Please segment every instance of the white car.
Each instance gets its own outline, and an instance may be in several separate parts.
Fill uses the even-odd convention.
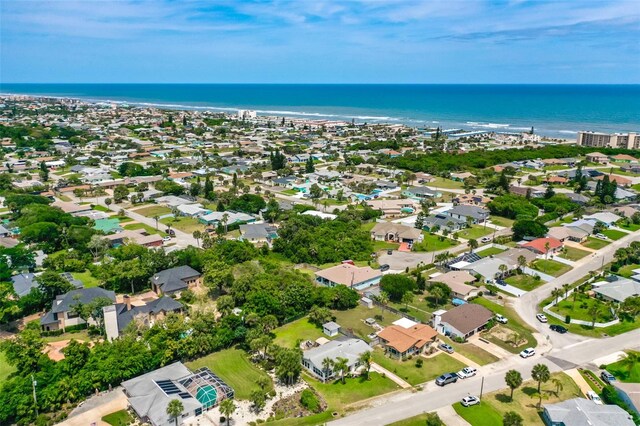
[[[608,239],[604,234],[600,233],[594,235],[595,237],[603,240],[607,240]]]
[[[548,321],[547,317],[543,314],[539,313],[541,314],[537,314],[536,317],[539,321],[543,323],[547,323]]]
[[[496,314],[495,316],[495,320],[500,323],[505,324],[508,322],[508,319],[505,317],[499,314]]]
[[[462,397],[461,403],[463,406],[468,407],[474,405],[481,403],[480,402],[479,398],[474,396],[467,396],[463,398]]]
[[[592,390],[587,392],[586,396],[596,404],[601,405],[603,405],[603,403],[601,399],[598,395],[597,393]]]
[[[535,355],[535,349],[533,348],[528,348],[524,350],[518,355],[523,358],[527,358],[532,356]]]
[[[459,378],[463,379],[475,376],[477,372],[477,369],[472,367],[466,367],[457,373],[457,374]]]
[[[166,236],[162,238],[163,243],[164,242],[167,242],[171,241],[171,237],[170,236]]]
[[[482,237],[480,240],[481,243],[489,243],[491,240],[491,238],[489,237]]]

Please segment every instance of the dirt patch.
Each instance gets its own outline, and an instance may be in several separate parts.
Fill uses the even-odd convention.
[[[315,392],[314,393],[319,403],[318,411],[314,412],[303,406],[300,401],[301,395],[303,391],[299,391],[294,394],[278,401],[273,406],[273,410],[272,415],[278,419],[283,418],[303,417],[318,413],[327,410],[327,403]]]
[[[491,338],[499,340],[513,347],[517,347],[523,343],[524,339],[512,330],[505,327],[499,326],[494,326],[492,329],[484,333],[483,337],[487,338]]]

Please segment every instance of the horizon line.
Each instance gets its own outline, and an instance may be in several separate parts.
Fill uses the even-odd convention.
[[[428,86],[521,86],[525,85],[532,86],[640,86],[640,82],[636,83],[346,83],[328,82],[316,83],[312,82],[296,83],[280,83],[258,82],[83,82],[79,83],[71,82],[0,82],[0,87],[3,85],[40,85],[44,84],[51,85],[283,85],[331,85],[338,86],[342,85],[347,86]]]

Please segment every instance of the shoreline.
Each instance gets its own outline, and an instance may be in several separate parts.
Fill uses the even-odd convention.
[[[297,120],[349,123],[353,120],[358,124],[388,125],[386,126],[401,125],[413,128],[427,130],[439,127],[443,129],[461,129],[467,132],[478,132],[512,134],[527,132],[532,126],[526,126],[517,124],[488,122],[472,120],[458,121],[421,120],[413,118],[369,115],[353,115],[334,113],[311,112],[303,111],[264,109],[259,109],[249,106],[225,106],[203,105],[191,105],[187,103],[170,103],[134,100],[113,99],[79,95],[75,96],[65,95],[22,93],[0,91],[0,97],[24,97],[34,99],[51,99],[82,102],[89,105],[113,104],[125,107],[152,108],[163,110],[208,112],[232,115],[240,110],[254,110],[259,117],[278,119],[285,118]],[[540,137],[568,142],[575,138],[579,130],[552,130],[533,126],[535,131]],[[580,130],[592,130],[585,128]]]

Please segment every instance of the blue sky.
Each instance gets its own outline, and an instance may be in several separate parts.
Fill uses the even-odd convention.
[[[382,0],[162,1],[55,1],[5,0],[0,3],[0,82],[53,82],[86,83],[90,82],[221,83],[640,83],[640,1],[586,1]]]

